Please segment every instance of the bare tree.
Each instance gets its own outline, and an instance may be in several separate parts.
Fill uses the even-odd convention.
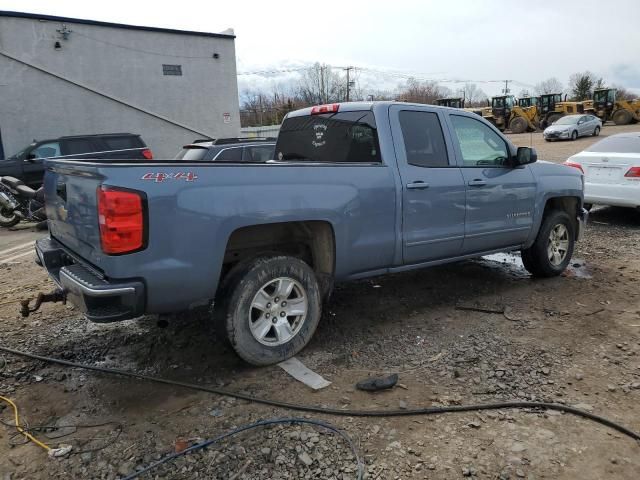
[[[617,90],[616,95],[616,99],[625,100],[632,100],[638,97],[634,94],[632,92],[621,86],[615,85],[615,84],[610,88],[614,88]]]
[[[466,83],[461,90],[462,95],[465,100],[465,106],[469,107],[473,107],[486,106],[488,97],[475,83]]]
[[[346,81],[341,78],[339,74],[333,71],[330,65],[324,64],[316,63],[303,73],[298,91],[300,96],[303,101],[310,105],[317,104],[323,104],[343,101],[346,97]]]
[[[534,88],[535,95],[551,94],[556,93],[562,93],[563,89],[562,83],[555,77],[551,77],[536,84]]]
[[[400,87],[399,88],[397,97],[399,101],[427,104],[434,104],[437,99],[445,97],[451,94],[451,92],[448,88],[443,87],[432,81],[420,81],[412,78],[407,80],[406,84]]]

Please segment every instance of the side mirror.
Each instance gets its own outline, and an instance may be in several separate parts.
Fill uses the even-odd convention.
[[[518,147],[516,157],[514,162],[515,166],[519,166],[524,165],[531,164],[537,161],[537,153],[535,149],[530,147]]]
[[[26,156],[25,160],[29,161],[34,160],[37,158],[35,154],[34,153],[30,153]]]

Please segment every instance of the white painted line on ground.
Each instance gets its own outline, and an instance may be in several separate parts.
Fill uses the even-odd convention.
[[[35,252],[29,251],[4,259],[0,260],[0,264],[8,263],[16,259],[29,255],[35,254]]]
[[[0,255],[2,255],[18,250],[35,245],[35,241],[31,241],[8,249],[1,251],[0,250]]]

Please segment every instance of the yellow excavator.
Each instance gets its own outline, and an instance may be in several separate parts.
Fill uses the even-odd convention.
[[[521,107],[518,103],[513,95],[493,96],[491,102],[491,106],[482,110],[482,116],[493,124],[502,131],[508,129],[513,133],[522,133],[526,131],[536,131],[537,111],[536,107]]]
[[[595,115],[601,119],[603,123],[611,119],[616,125],[624,125],[632,123],[636,123],[640,121],[640,99],[626,100],[616,98],[617,90],[613,88],[595,89],[593,95],[592,105]]]

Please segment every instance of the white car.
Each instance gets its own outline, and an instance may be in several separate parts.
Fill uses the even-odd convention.
[[[585,206],[588,210],[593,204],[640,208],[640,132],[622,133],[607,137],[568,159],[564,164],[580,169],[584,174],[584,198]]]

